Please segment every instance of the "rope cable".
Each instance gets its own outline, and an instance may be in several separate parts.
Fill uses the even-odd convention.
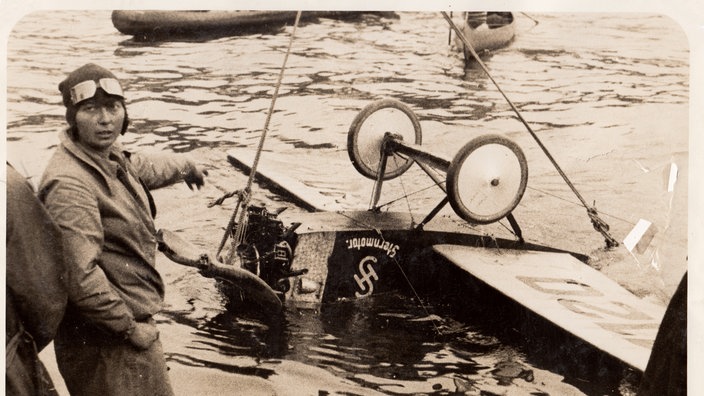
[[[270,122],[278,95],[294,39],[297,28],[302,12],[298,10],[295,20],[286,53],[278,77],[263,129],[255,155],[246,186],[242,191],[238,204],[230,219],[229,223],[219,247],[216,256],[219,255],[232,230],[240,206],[243,210],[239,213],[239,219],[233,240],[234,245],[243,242],[246,228],[244,223],[246,220],[246,208],[248,207],[251,195],[251,189],[268,131]]]
[[[619,243],[608,233],[609,227],[604,221],[599,218],[595,206],[590,206],[577,190],[543,143],[524,118],[517,108],[504,92],[492,76],[487,67],[480,58],[472,46],[446,12],[442,11],[441,13],[446,20],[475,59],[486,75],[491,81],[503,97],[541,149],[563,179],[583,205],[587,209],[587,213],[590,218],[595,229],[604,236],[607,247],[617,247]]]

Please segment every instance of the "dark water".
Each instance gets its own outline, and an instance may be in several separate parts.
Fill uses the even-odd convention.
[[[689,55],[686,37],[672,20],[656,14],[530,14],[538,23],[518,13],[518,35],[511,46],[484,58],[492,75],[553,154],[588,203],[596,203],[616,238],[622,240],[640,218],[653,222],[659,230],[648,251],[635,255],[622,248],[604,253],[602,236],[594,232],[584,211],[486,75],[477,67],[465,69],[460,56],[447,45],[448,25],[438,13],[400,13],[398,18],[367,17],[349,21],[324,19],[298,27],[261,160],[353,209],[366,209],[373,183],[356,172],[347,158],[346,137],[350,123],[362,107],[380,97],[392,97],[408,104],[422,121],[424,145],[449,159],[469,139],[487,133],[503,133],[521,145],[529,161],[529,188],[515,213],[527,240],[592,255],[593,264],[637,294],[665,303],[686,267]],[[399,296],[388,296],[323,314],[316,308],[288,307],[282,323],[268,324],[228,310],[214,282],[160,257],[157,263],[168,285],[167,306],[159,321],[167,355],[172,364],[202,368],[224,384],[228,375],[257,384],[260,379],[280,394],[317,394],[321,391],[344,394],[397,394],[465,392],[469,394],[629,394],[633,381],[627,374],[605,379],[555,367],[519,337],[466,318],[459,320],[442,307],[426,306]],[[232,37],[152,42],[138,42],[114,30],[107,11],[30,13],[16,25],[8,41],[7,159],[36,182],[58,140],[57,132],[65,123],[57,86],[65,74],[89,60],[113,70],[125,84],[132,129],[122,140],[133,150],[162,150],[189,153],[211,169],[208,186],[196,194],[179,185],[156,193],[160,209],[158,226],[183,231],[196,245],[215,250],[235,202],[209,209],[206,203],[244,185],[246,178],[225,161],[229,147],[257,147],[292,28]],[[394,201],[389,210],[426,212],[441,199],[425,175],[415,169],[385,185],[382,202]],[[303,211],[265,189],[254,188],[254,202]],[[667,189],[672,163],[678,166],[679,178],[672,192]],[[503,226],[479,226],[476,231],[503,236]],[[396,199],[412,192],[410,199]]]

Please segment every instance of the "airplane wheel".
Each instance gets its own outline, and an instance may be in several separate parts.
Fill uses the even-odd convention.
[[[347,146],[350,159],[356,170],[369,179],[377,180],[378,169],[381,158],[380,154],[384,136],[388,132],[401,136],[404,141],[420,145],[422,140],[420,123],[417,117],[410,108],[401,102],[393,99],[383,99],[371,103],[363,108],[353,121],[349,129]],[[388,158],[383,180],[390,180],[403,174],[413,163],[412,159],[393,154]]]
[[[499,220],[509,214],[519,203],[525,191],[528,178],[528,169],[525,155],[516,143],[500,135],[484,135],[470,141],[456,154],[449,167],[447,174],[447,192],[450,204],[458,216],[471,223],[480,224],[488,224]]]

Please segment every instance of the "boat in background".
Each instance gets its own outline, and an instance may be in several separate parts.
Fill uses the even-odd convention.
[[[462,15],[462,21],[457,24],[462,33],[478,54],[503,48],[509,45],[515,36],[515,18],[512,12],[464,12]],[[466,65],[474,58],[458,36],[454,36],[455,49],[463,52]]]
[[[255,31],[265,31],[279,28],[286,24],[291,24],[295,21],[297,11],[236,11],[214,10],[114,10],[111,15],[112,22],[115,28],[122,33],[140,38],[158,38],[170,36],[206,35],[221,36],[245,34]],[[343,19],[358,18],[364,14],[373,14],[385,17],[398,17],[394,12],[340,11],[304,11],[301,16],[301,20],[313,20],[317,18],[326,18]]]

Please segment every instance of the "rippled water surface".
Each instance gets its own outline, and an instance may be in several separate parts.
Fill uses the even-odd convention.
[[[490,72],[589,203],[595,203],[617,239],[622,240],[640,218],[652,221],[659,229],[648,253],[633,255],[621,248],[605,253],[601,236],[593,230],[586,213],[490,80],[476,64],[465,69],[461,58],[448,44],[448,26],[439,13],[400,13],[397,18],[371,16],[350,20],[321,19],[298,26],[261,160],[352,209],[366,209],[373,183],[356,172],[347,158],[347,130],[360,109],[377,98],[392,97],[409,105],[421,120],[424,146],[450,159],[463,143],[484,133],[503,133],[518,143],[527,155],[530,175],[527,192],[515,212],[527,240],[592,255],[594,265],[639,295],[665,302],[687,266],[688,50],[685,34],[665,16],[641,14],[530,14],[537,23],[518,12],[518,35],[509,47],[484,57]],[[269,324],[229,311],[213,281],[159,257],[158,265],[167,283],[167,307],[159,319],[168,360],[205,384],[222,384],[223,395],[234,392],[226,377],[284,394],[458,393],[475,394],[629,394],[629,375],[606,378],[583,377],[578,370],[560,370],[510,331],[465,318],[458,320],[443,307],[423,306],[413,299],[393,295],[341,306],[330,311],[289,306],[281,323]],[[291,26],[239,36],[140,42],[113,29],[108,11],[30,13],[16,25],[8,41],[8,104],[7,149],[9,161],[36,183],[58,139],[57,132],[66,122],[57,85],[67,73],[89,60],[109,68],[124,82],[132,128],[122,139],[132,150],[162,150],[190,153],[212,170],[206,188],[196,194],[180,185],[156,192],[159,226],[182,231],[197,245],[215,250],[235,202],[208,209],[208,202],[244,185],[246,178],[226,162],[226,151],[232,147],[257,147],[292,30]],[[382,202],[393,201],[388,210],[413,211],[421,217],[442,198],[420,170],[411,169],[403,177],[385,184]],[[288,206],[288,212],[303,211],[266,189],[255,187],[254,201],[274,207]],[[677,166],[679,178],[673,191],[667,190],[672,163]],[[505,227],[495,225],[480,227],[479,231],[502,236]],[[195,378],[191,386],[184,395],[200,390]]]

